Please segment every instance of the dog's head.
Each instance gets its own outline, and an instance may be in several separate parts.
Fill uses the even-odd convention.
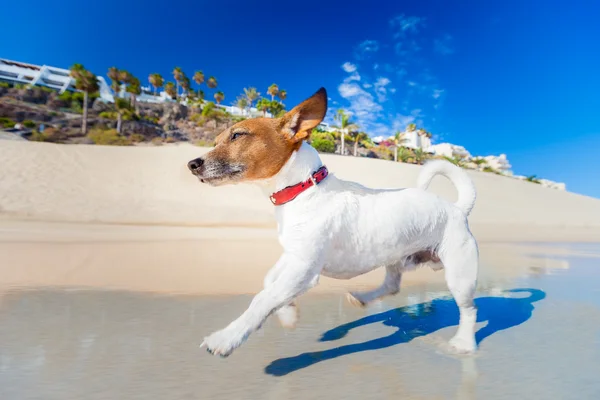
[[[216,186],[229,183],[246,182],[268,179],[277,174],[293,153],[298,150],[303,140],[307,139],[312,131],[324,118],[327,110],[327,96],[325,88],[321,88],[312,96],[295,107],[281,118],[257,118],[241,121],[217,136],[215,148],[203,157],[194,159],[188,163],[189,170],[203,182]]]

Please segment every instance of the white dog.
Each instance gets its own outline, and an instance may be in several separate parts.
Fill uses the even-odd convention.
[[[467,217],[474,204],[476,193],[473,183],[461,168],[444,161],[434,161],[427,164],[419,175],[419,189],[377,190],[338,179],[328,173],[315,149],[304,141],[325,116],[327,108],[326,90],[322,89],[279,119],[258,118],[241,121],[217,136],[215,148],[204,157],[190,161],[187,166],[201,181],[214,185],[242,182],[273,183],[274,191],[270,198],[275,207],[279,240],[285,252],[264,279],[264,289],[256,295],[245,312],[225,328],[206,337],[202,344],[210,353],[227,356],[244,342],[252,332],[257,331],[270,314],[276,313],[284,327],[294,326],[298,317],[294,299],[316,285],[320,275],[341,279],[349,279],[381,267],[386,267],[386,277],[381,286],[371,291],[348,294],[352,304],[364,305],[376,299],[398,293],[403,272],[428,262],[435,268],[444,268],[447,284],[459,308],[460,320],[458,331],[449,344],[457,351],[465,353],[476,351],[475,335],[476,310],[473,300],[478,275],[478,246],[468,227]],[[425,190],[435,174],[445,175],[458,189],[458,201],[453,204]]]

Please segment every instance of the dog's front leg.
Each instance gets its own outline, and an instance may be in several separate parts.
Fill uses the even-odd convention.
[[[317,263],[309,261],[304,257],[299,257],[292,255],[284,255],[274,268],[281,269],[274,281],[255,296],[249,307],[244,313],[225,328],[212,334],[205,338],[201,346],[206,346],[208,352],[225,357],[229,355],[246,340],[251,333],[260,328],[267,317],[272,313],[289,304],[298,296],[316,285],[320,274],[320,267]]]

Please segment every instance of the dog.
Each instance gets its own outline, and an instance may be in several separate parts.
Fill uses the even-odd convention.
[[[402,274],[424,264],[436,269],[444,268],[446,281],[460,312],[459,328],[449,344],[456,353],[471,353],[477,350],[474,332],[477,311],[473,300],[478,274],[478,245],[469,228],[467,218],[475,203],[476,191],[473,183],[465,172],[447,161],[435,160],[425,164],[418,179],[418,187],[393,190],[378,190],[336,178],[323,164],[318,153],[307,141],[311,132],[324,119],[327,109],[327,92],[322,88],[280,118],[255,118],[241,121],[218,135],[214,148],[203,157],[190,161],[187,168],[202,182],[214,186],[247,182],[257,183],[263,187],[274,187],[270,199],[275,208],[279,240],[284,250],[282,255],[265,277],[263,290],[256,295],[245,312],[223,329],[205,337],[200,347],[205,347],[209,353],[226,357],[236,349],[275,312],[284,327],[294,327],[299,316],[295,299],[316,285],[321,275],[339,279],[349,279],[381,267],[387,269],[383,284],[374,290],[350,293],[346,295],[352,304],[362,306],[379,299],[399,292]],[[451,203],[425,190],[435,175],[446,176],[458,189],[457,203]]]

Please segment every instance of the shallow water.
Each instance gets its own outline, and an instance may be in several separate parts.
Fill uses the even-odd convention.
[[[452,356],[444,352],[445,342],[454,334],[458,320],[457,309],[444,286],[437,284],[408,286],[400,294],[362,310],[348,305],[340,294],[306,295],[300,299],[300,322],[295,331],[284,331],[272,318],[227,360],[211,356],[197,347],[204,335],[223,327],[246,308],[251,296],[179,296],[103,290],[45,289],[9,290],[0,297],[0,399],[309,399],[313,398],[506,399],[600,399],[600,245],[527,245],[528,258],[515,258],[521,265],[506,266],[520,273],[507,275],[496,266],[483,261],[481,282],[477,302],[480,351],[473,357]]]

